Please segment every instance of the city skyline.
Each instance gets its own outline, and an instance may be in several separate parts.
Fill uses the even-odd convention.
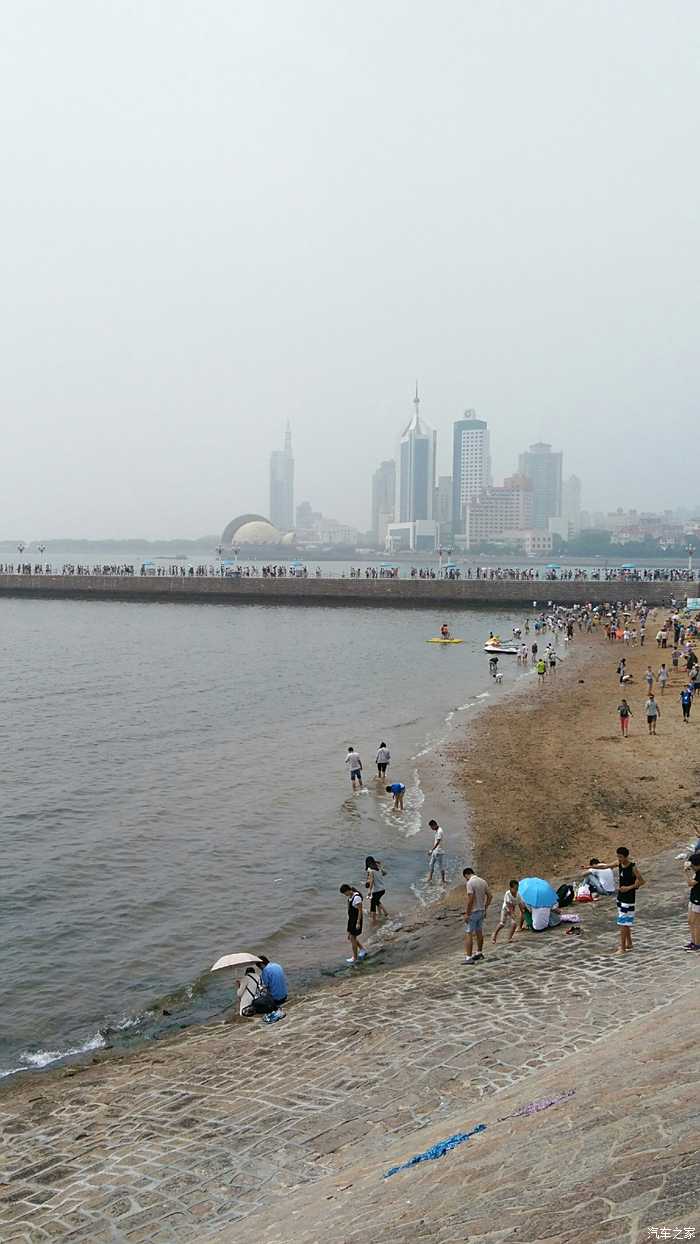
[[[452,422],[472,407],[491,429],[493,479],[511,476],[528,444],[550,441],[584,482],[589,511],[694,505],[698,487],[692,456],[677,447],[694,444],[700,360],[695,341],[700,285],[698,170],[693,158],[700,101],[695,49],[700,32],[699,6],[679,0],[673,18],[650,0],[630,6],[495,5],[444,0],[440,19],[420,5],[244,6],[209,0],[205,16],[191,5],[172,22],[139,6],[12,4],[11,37],[0,80],[4,116],[9,117],[1,220],[11,245],[3,276],[3,532],[10,536],[167,536],[217,530],[230,514],[268,510],[268,455],[292,420],[298,496],[366,531],[369,479],[378,462],[393,457],[416,375],[420,376],[421,413],[438,435],[436,477],[452,474]],[[38,70],[36,30],[44,50]]]

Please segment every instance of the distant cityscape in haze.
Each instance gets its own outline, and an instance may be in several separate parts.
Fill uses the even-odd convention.
[[[310,499],[295,504],[295,470],[291,426],[287,422],[283,447],[273,450],[270,457],[269,515],[243,515],[229,524],[222,538],[226,545],[294,546],[310,552],[324,549],[381,551],[387,554],[412,553],[503,551],[533,557],[577,551],[603,552],[606,545],[648,547],[650,552],[681,548],[700,535],[700,519],[690,509],[653,513],[619,508],[609,513],[582,509],[583,482],[576,474],[564,475],[564,453],[543,440],[531,444],[518,454],[513,474],[494,484],[489,424],[468,408],[452,427],[452,474],[437,474],[438,435],[421,414],[421,398],[416,384],[412,415],[398,435],[397,456],[379,462],[370,480],[369,526],[365,531],[315,510]]]

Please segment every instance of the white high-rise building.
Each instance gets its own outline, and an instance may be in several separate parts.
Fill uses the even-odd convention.
[[[401,523],[410,523],[422,520],[434,520],[436,446],[436,433],[420,418],[418,390],[417,384],[414,401],[415,413],[402,434],[399,453],[398,488],[396,520]]]
[[[452,520],[455,533],[463,534],[465,529],[466,506],[491,485],[491,467],[489,434],[487,423],[476,418],[475,410],[467,410],[463,418],[454,422],[453,430],[453,495]]]

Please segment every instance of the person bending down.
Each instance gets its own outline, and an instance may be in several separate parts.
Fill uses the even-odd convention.
[[[393,805],[395,810],[403,811],[404,807],[405,785],[400,782],[396,782],[386,787],[386,792],[391,794],[393,798]]]

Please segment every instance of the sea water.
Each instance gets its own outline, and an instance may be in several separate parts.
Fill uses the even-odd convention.
[[[345,962],[345,908],[339,884],[364,885],[364,855],[376,854],[387,866],[387,905],[394,914],[426,899],[427,821],[440,801],[436,791],[427,807],[421,775],[431,755],[478,707],[502,695],[520,671],[514,658],[502,658],[504,688],[490,678],[482,643],[491,628],[506,637],[521,616],[471,609],[444,616],[434,610],[55,601],[0,599],[4,641],[0,661],[4,708],[0,733],[2,898],[0,916],[3,969],[0,975],[0,1073],[43,1067],[75,1053],[142,1039],[220,1012],[230,1004],[232,981],[209,976],[209,967],[222,953],[259,950],[283,961],[294,979]],[[375,775],[374,752],[384,739],[392,750],[389,778],[407,784],[406,811],[398,815]],[[364,758],[366,790],[352,793],[343,757],[352,743]],[[445,824],[452,873],[462,864],[466,843],[464,824]],[[445,647],[425,643],[446,618],[466,643]]]

